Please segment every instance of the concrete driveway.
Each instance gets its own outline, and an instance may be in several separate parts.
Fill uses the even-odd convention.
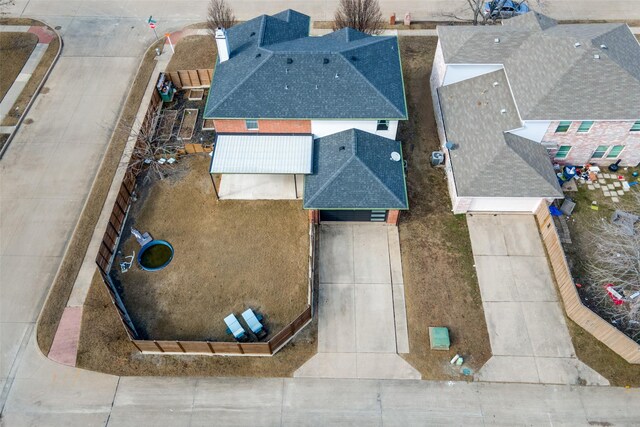
[[[320,280],[318,310],[318,354],[298,370],[294,375],[300,377],[358,378],[420,378],[420,374],[396,353],[409,353],[399,240],[396,227],[374,224],[321,225],[319,258],[318,263]]]
[[[559,384],[578,384],[583,380],[590,384],[608,384],[608,381],[577,359],[565,321],[563,310],[558,298],[534,217],[530,215],[486,215],[468,215],[467,218],[483,305],[488,327],[493,356],[478,373],[477,378],[484,381],[535,382]]]

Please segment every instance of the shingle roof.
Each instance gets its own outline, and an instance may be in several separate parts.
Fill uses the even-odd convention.
[[[407,113],[397,38],[389,36],[370,36],[351,29],[343,29],[321,37],[308,37],[309,17],[291,10],[271,16],[264,15],[230,28],[227,33],[231,51],[229,60],[217,64],[204,114],[207,118],[348,119],[407,119]]]
[[[351,129],[317,139],[314,143],[314,174],[305,176],[304,208],[309,209],[408,209],[403,160],[395,161],[391,159],[391,152],[401,153],[400,142],[355,129]]]
[[[504,70],[500,70],[439,88],[439,97],[443,115],[447,140],[456,145],[449,153],[458,197],[561,197],[562,193],[546,150],[541,144],[507,132],[522,127]]]
[[[466,27],[437,27],[445,62],[451,64],[503,64],[521,117],[525,120],[636,120],[640,114],[640,45],[626,24],[558,24],[552,19],[534,12],[530,12],[521,16],[505,20],[502,26]],[[498,37],[499,43],[493,42]]]

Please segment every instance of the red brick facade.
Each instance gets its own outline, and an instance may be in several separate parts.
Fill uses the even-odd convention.
[[[640,161],[640,132],[629,132],[634,121],[595,121],[588,132],[577,133],[577,129],[580,125],[581,121],[573,121],[567,132],[559,133],[555,132],[559,122],[554,120],[550,125],[543,139],[543,143],[552,143],[558,146],[567,145],[572,146],[566,158],[553,160],[556,162],[564,164],[582,165],[589,163],[604,166],[615,163],[618,159],[622,159],[621,166],[636,166]],[[624,145],[625,147],[617,158],[609,158],[605,157],[597,159],[592,157],[597,147],[604,146]],[[558,148],[554,148],[550,153],[554,158]]]
[[[245,133],[249,132],[275,134],[278,133],[286,133],[311,134],[311,121],[307,120],[258,120],[258,129],[252,130],[247,129],[245,119],[214,119],[214,124],[215,130],[219,133]]]
[[[396,225],[398,224],[399,216],[399,210],[389,210],[387,214],[387,218],[386,223],[392,225]]]

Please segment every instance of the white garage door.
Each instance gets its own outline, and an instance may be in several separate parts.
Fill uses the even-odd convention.
[[[543,199],[539,198],[473,198],[467,212],[534,212]]]

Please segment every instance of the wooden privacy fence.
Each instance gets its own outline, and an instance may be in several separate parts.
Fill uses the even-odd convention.
[[[542,237],[563,302],[568,317],[628,362],[634,364],[640,364],[640,345],[585,306],[583,305],[574,283],[561,243],[547,205],[543,201],[535,214]]]
[[[198,69],[196,70],[180,70],[167,73],[174,86],[178,89],[205,88],[210,88],[213,73],[213,69]]]

